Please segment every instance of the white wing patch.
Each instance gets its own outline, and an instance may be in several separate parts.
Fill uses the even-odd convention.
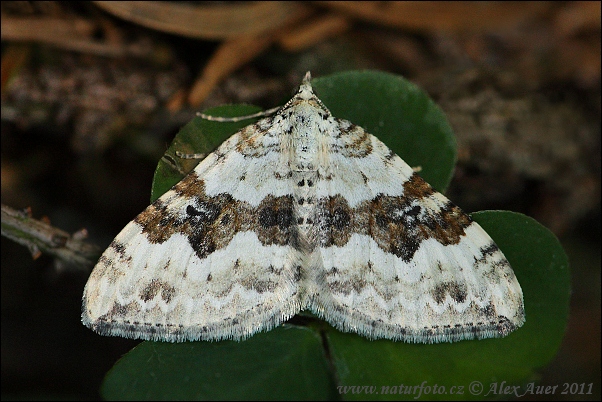
[[[314,93],[308,72],[297,94],[277,113],[237,132],[196,166],[193,171],[127,225],[100,258],[84,289],[82,322],[100,334],[150,340],[177,341],[233,339],[240,340],[275,327],[302,310],[311,310],[341,331],[354,332],[372,339],[385,338],[394,340],[429,343],[504,336],[525,323],[522,290],[506,258],[485,231],[456,206],[416,175],[413,169],[375,137],[347,121],[334,118]]]

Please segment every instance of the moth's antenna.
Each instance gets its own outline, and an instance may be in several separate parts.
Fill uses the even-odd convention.
[[[199,112],[197,112],[196,116],[200,117],[206,120],[220,122],[237,122],[257,117],[264,117],[272,114],[279,110],[281,106],[275,107],[267,110],[255,113],[254,114],[235,117],[223,117],[213,116]]]

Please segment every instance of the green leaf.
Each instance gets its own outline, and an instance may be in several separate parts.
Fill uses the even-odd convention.
[[[557,351],[567,322],[569,286],[568,263],[560,244],[549,231],[530,218],[510,212],[490,211],[472,215],[498,244],[512,265],[524,292],[527,323],[506,338],[431,345],[409,344],[384,340],[370,341],[356,334],[342,333],[320,322],[304,328],[287,325],[255,336],[243,342],[202,342],[175,344],[144,342],[121,359],[108,374],[103,385],[102,394],[106,399],[337,399],[418,399],[417,394],[383,394],[381,386],[388,386],[389,392],[400,391],[399,385],[431,385],[428,395],[423,388],[420,399],[472,399],[509,397],[488,393],[491,382],[504,380],[513,385],[519,385],[533,378],[537,369],[548,363]],[[312,80],[315,92],[336,117],[347,119],[377,136],[410,165],[422,167],[420,175],[438,191],[443,191],[451,180],[456,156],[455,139],[443,113],[421,90],[401,77],[379,72],[366,71],[341,73]],[[152,200],[157,198],[185,176],[200,161],[183,159],[175,155],[175,151],[186,153],[209,153],[240,128],[252,123],[255,119],[232,123],[216,122],[195,118],[182,129],[158,165],[153,183]],[[216,107],[205,113],[215,116],[240,116],[255,113],[259,108],[246,105]],[[485,387],[481,393],[471,394],[469,388],[472,381],[479,381]],[[372,393],[343,387],[373,385]],[[434,384],[446,386],[447,394],[433,394]],[[463,394],[449,394],[450,386],[463,386]]]
[[[370,341],[357,335],[341,333],[333,329],[328,330],[328,342],[341,386],[362,385],[375,386],[371,391],[354,393],[355,388],[345,388],[344,399],[409,400],[418,398],[418,392],[422,392],[420,400],[474,399],[472,400],[508,398],[513,396],[491,393],[492,384],[521,385],[535,378],[536,370],[546,365],[556,353],[563,337],[568,318],[570,283],[567,257],[556,237],[548,230],[533,219],[521,214],[505,211],[485,211],[473,214],[473,218],[485,229],[507,257],[523,289],[526,314],[526,324],[505,338],[467,341],[431,345],[398,343],[384,340]],[[425,381],[431,387],[429,392],[398,387],[399,385],[420,386]],[[449,394],[453,386],[463,386],[463,394]],[[433,394],[435,384],[445,387],[446,393]],[[471,387],[476,385],[478,393],[471,393]]]
[[[533,219],[522,214],[506,211],[483,211],[472,214],[473,219],[479,223],[490,235],[504,252],[512,266],[524,292],[526,316],[527,321],[521,329],[519,341],[528,349],[523,361],[532,363],[532,367],[542,367],[554,357],[564,335],[568,319],[570,295],[570,274],[568,258],[559,241],[553,233]]]
[[[223,142],[238,130],[252,123],[258,119],[248,119],[237,122],[224,122],[212,121],[199,117],[195,117],[179,131],[169,148],[159,162],[154,175],[151,193],[151,202],[157,199],[179,181],[199,163],[201,159],[184,159],[176,155],[176,150],[185,154],[207,154],[213,151]],[[251,105],[229,105],[212,108],[205,111],[207,115],[218,117],[232,117],[252,115],[262,109]]]
[[[266,333],[258,334],[243,342],[228,341],[214,342],[187,342],[183,343],[143,342],[119,360],[108,373],[101,389],[101,395],[108,400],[166,400],[329,400],[334,398],[334,384],[323,352],[320,336],[310,329],[285,325]]]

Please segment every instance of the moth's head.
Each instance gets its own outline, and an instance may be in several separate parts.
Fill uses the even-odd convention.
[[[301,108],[301,110],[308,105],[312,107],[320,109],[330,115],[330,111],[315,94],[311,84],[311,74],[308,70],[304,77],[297,93],[281,110],[285,110],[292,107]]]
[[[304,100],[308,100],[312,98],[315,98],[316,96],[313,91],[313,89],[311,85],[311,73],[308,71],[305,75],[300,86],[296,96],[294,97]]]

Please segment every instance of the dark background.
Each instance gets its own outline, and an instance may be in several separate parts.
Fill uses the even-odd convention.
[[[552,230],[564,246],[571,262],[572,288],[571,311],[566,336],[555,360],[541,370],[540,384],[593,383],[593,395],[547,395],[544,399],[597,400],[600,394],[600,3],[577,2],[481,4],[472,18],[462,2],[439,6],[411,3],[402,11],[382,3],[373,15],[374,7],[359,1],[351,12],[329,2],[306,5],[308,15],[263,36],[252,37],[251,43],[260,44],[249,56],[234,52],[238,59],[220,58],[219,51],[233,38],[187,37],[177,32],[178,20],[173,20],[169,33],[142,26],[133,18],[114,16],[93,3],[29,2],[2,3],[2,203],[19,210],[30,206],[34,218],[47,217],[53,226],[72,233],[86,227],[90,242],[103,250],[127,222],[148,205],[152,178],[157,162],[176,132],[200,110],[219,104],[247,102],[271,108],[289,97],[307,69],[315,76],[346,70],[371,68],[403,75],[425,89],[446,112],[458,139],[458,165],[447,195],[465,210],[504,209],[527,213]],[[119,357],[139,342],[99,336],[80,325],[81,294],[91,267],[65,266],[44,253],[34,261],[28,249],[2,237],[2,399],[96,399],[103,376]],[[61,33],[64,26],[79,21],[87,22],[95,28],[82,36]],[[207,87],[210,71],[222,71],[223,77]],[[290,39],[303,40],[302,31],[314,35],[302,45],[290,45]],[[392,23],[381,15],[394,16],[401,11],[405,17]],[[332,28],[319,30],[321,21],[332,22]],[[189,7],[211,7],[216,5],[190,2]],[[219,21],[225,28],[233,28],[229,20]],[[203,96],[198,87],[211,89]]]

